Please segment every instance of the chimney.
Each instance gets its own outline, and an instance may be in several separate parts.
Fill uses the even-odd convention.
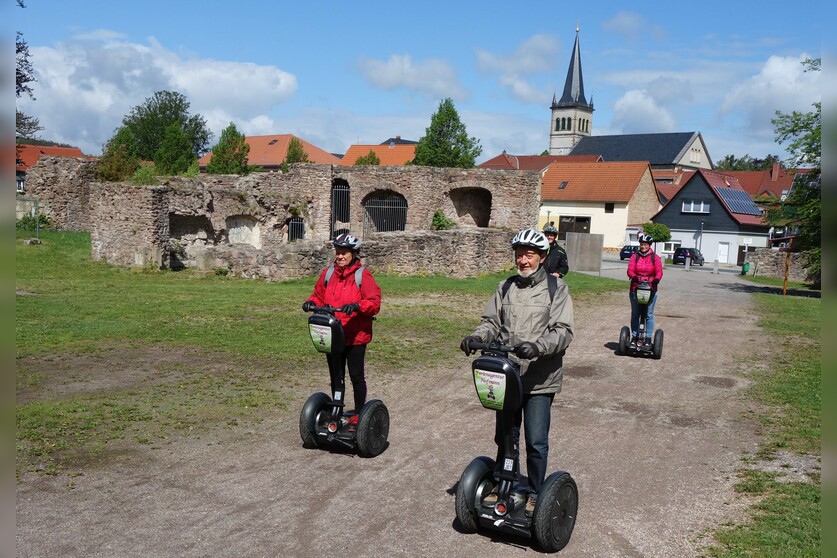
[[[780,169],[780,164],[777,160],[773,164],[773,166],[771,174],[771,181],[775,182],[778,180]]]
[[[400,135],[396,135],[396,138],[395,136],[396,141],[400,141],[401,140],[401,136]]]

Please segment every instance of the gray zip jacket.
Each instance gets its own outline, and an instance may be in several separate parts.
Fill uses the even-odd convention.
[[[557,279],[558,288],[551,303],[546,279],[547,275],[542,265],[538,270],[527,279],[519,278],[510,286],[504,298],[502,290],[505,279],[500,284],[485,309],[480,324],[473,333],[485,342],[498,341],[503,344],[513,346],[526,341],[533,341],[539,348],[539,356],[532,360],[521,360],[510,353],[509,358],[519,363],[524,394],[560,393],[562,387],[563,373],[563,356],[573,337],[573,306],[567,285],[562,279]]]

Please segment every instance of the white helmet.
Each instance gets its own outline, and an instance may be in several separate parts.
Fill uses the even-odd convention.
[[[513,239],[511,245],[512,249],[519,247],[531,247],[544,252],[549,251],[549,242],[543,233],[533,229],[526,229],[517,233]]]
[[[638,234],[638,242],[641,243],[646,243],[650,244],[653,243],[653,239],[649,234],[642,232]]]
[[[355,252],[359,251],[361,243],[359,239],[352,235],[348,233],[342,233],[336,237],[333,241],[333,246],[347,248]]]

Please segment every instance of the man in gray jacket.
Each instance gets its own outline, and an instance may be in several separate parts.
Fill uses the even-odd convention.
[[[473,352],[471,344],[475,342],[488,343],[494,341],[514,347],[514,356],[518,358],[524,395],[522,409],[515,415],[512,435],[516,447],[519,440],[521,423],[525,422],[524,430],[527,458],[526,462],[530,493],[525,509],[530,515],[534,510],[536,498],[546,477],[551,407],[555,394],[561,391],[563,375],[563,356],[573,337],[573,306],[566,282],[554,276],[549,278],[543,265],[549,245],[544,234],[531,228],[518,232],[512,241],[518,275],[501,282],[487,306],[479,325],[472,334],[463,339],[461,348],[467,355]],[[498,446],[498,464],[504,454],[503,441],[498,420],[495,429],[495,441]],[[490,504],[497,501],[496,492],[486,496],[485,503]],[[557,285],[550,288],[549,281],[555,281]]]

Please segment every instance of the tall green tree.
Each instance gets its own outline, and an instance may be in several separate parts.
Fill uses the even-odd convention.
[[[376,166],[380,165],[380,159],[373,150],[370,149],[369,153],[366,155],[358,157],[354,162],[354,165],[361,165]]]
[[[476,138],[467,136],[466,126],[462,123],[451,99],[446,97],[440,104],[436,113],[432,114],[430,126],[426,130],[426,134],[417,141],[413,165],[455,168],[473,168],[477,157],[482,153],[482,147]]]
[[[212,149],[212,155],[205,171],[209,174],[246,174],[252,170],[248,165],[248,158],[250,147],[246,140],[245,136],[238,131],[235,124],[231,122],[228,127],[223,130],[219,142]]]
[[[212,135],[208,129],[204,118],[200,115],[190,115],[189,110],[190,104],[184,95],[178,92],[157,91],[143,103],[131,109],[130,113],[124,117],[122,125],[132,133],[136,140],[137,155],[144,160],[153,160],[163,142],[169,127],[174,123],[188,136],[190,150],[196,159],[205,153]]]
[[[193,152],[190,136],[178,124],[173,122],[166,128],[162,142],[153,158],[157,171],[161,175],[175,175],[185,173],[197,158]]]
[[[32,65],[29,58],[28,44],[21,33],[17,31],[15,44],[16,48],[16,98],[20,98],[22,94],[27,94],[32,100],[36,100],[30,83],[37,81],[35,77]],[[35,117],[27,115],[16,108],[16,137],[25,138],[29,139],[34,138],[37,133],[43,129],[40,125],[39,120]],[[23,0],[17,0],[17,5],[22,8],[26,8]]]
[[[137,153],[136,140],[128,128],[120,127],[103,148],[103,154],[98,160],[95,171],[96,178],[101,181],[117,182],[125,180],[133,175],[140,167],[140,159]]]
[[[819,277],[821,266],[821,101],[812,104],[815,110],[805,113],[795,111],[789,114],[776,111],[776,116],[772,121],[776,134],[777,143],[788,143],[788,151],[791,156],[790,165],[797,168],[809,168],[808,172],[799,174],[794,182],[791,192],[785,201],[768,210],[767,217],[769,223],[782,226],[796,226],[799,230],[797,248],[811,251],[806,267],[813,277]],[[807,71],[820,71],[821,58],[803,60]]]
[[[763,159],[751,157],[748,153],[740,158],[734,157],[736,156],[729,154],[715,164],[715,170],[746,171],[770,170],[775,162],[781,162],[779,157],[776,155],[769,154]]]
[[[289,165],[296,163],[308,163],[310,161],[301,141],[294,137],[290,140],[286,154],[285,160],[283,162],[280,167],[283,172],[288,172]]]

